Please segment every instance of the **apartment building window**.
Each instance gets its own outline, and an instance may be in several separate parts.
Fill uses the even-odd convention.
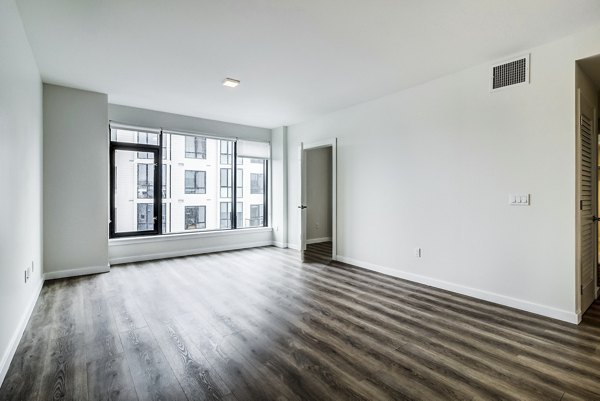
[[[154,226],[154,215],[153,211],[154,209],[154,205],[150,203],[138,203],[137,206],[137,230],[142,231],[153,230]]]
[[[141,144],[158,145],[158,134],[154,133],[144,132],[137,132],[137,143]],[[137,159],[149,159],[153,158],[152,153],[146,152],[137,152]]]
[[[231,168],[220,168],[220,198],[231,198],[232,179],[231,174]]]
[[[236,202],[236,227],[241,228],[243,227],[243,204],[242,202],[238,202],[237,204]]]
[[[220,164],[225,165],[231,165],[232,163],[233,147],[233,142],[231,141],[221,140],[220,143]]]
[[[138,199],[146,199],[154,197],[154,164],[137,164],[137,195]]]
[[[264,190],[264,181],[263,174],[251,173],[250,178],[251,190],[251,194],[263,194]]]
[[[168,183],[169,179],[168,174],[169,168],[170,166],[163,164],[161,173],[162,175],[162,180],[161,185],[162,189],[161,190],[162,194],[162,198],[168,198],[170,197],[168,191]]]
[[[194,136],[185,136],[185,157],[188,158],[202,159],[206,159],[206,138],[202,137]]]
[[[185,170],[185,194],[206,194],[206,171],[199,171]]]
[[[202,229],[206,228],[206,206],[185,206],[185,230],[189,230]]]
[[[220,229],[227,229],[231,228],[232,202],[220,202]],[[243,203],[238,202],[236,208],[236,227],[240,228],[243,227]]]
[[[232,206],[231,202],[220,202],[220,228],[223,229],[227,229],[231,228],[231,216],[232,210],[231,206]]]
[[[263,225],[264,213],[263,215],[264,210],[263,205],[250,205],[250,226],[253,227],[261,226]]]
[[[236,184],[236,194],[237,198],[243,198],[243,178],[244,174],[243,173],[243,169],[237,169]]]
[[[156,235],[205,230],[233,230],[267,225],[267,178],[268,154],[257,157],[248,146],[238,146],[245,141],[220,139],[166,130],[123,126],[110,122],[110,211],[109,232],[111,238],[131,236]],[[267,143],[258,143],[258,147],[269,147]]]

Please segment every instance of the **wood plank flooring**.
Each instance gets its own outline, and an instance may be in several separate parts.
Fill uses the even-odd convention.
[[[106,274],[46,282],[0,392],[0,400],[347,400],[600,400],[600,303],[592,306],[578,327],[335,262],[328,264],[298,262],[296,252],[269,247],[118,266]]]
[[[332,241],[323,242],[311,244],[307,244],[307,248],[304,252],[305,258],[305,262],[321,262],[326,263],[332,260]]]

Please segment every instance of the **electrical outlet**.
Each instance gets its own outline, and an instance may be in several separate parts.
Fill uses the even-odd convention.
[[[421,258],[422,254],[422,249],[420,248],[416,248],[415,247],[414,252],[415,257],[420,258]]]

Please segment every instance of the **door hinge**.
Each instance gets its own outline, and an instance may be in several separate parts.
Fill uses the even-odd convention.
[[[580,202],[580,210],[583,210],[583,200],[580,200],[579,204]]]

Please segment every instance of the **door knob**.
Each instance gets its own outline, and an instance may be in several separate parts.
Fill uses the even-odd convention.
[[[305,205],[301,205],[297,207],[300,209],[305,209],[308,207]]]
[[[592,221],[594,222],[598,222],[600,219],[600,218],[599,218],[596,216],[592,216]]]

